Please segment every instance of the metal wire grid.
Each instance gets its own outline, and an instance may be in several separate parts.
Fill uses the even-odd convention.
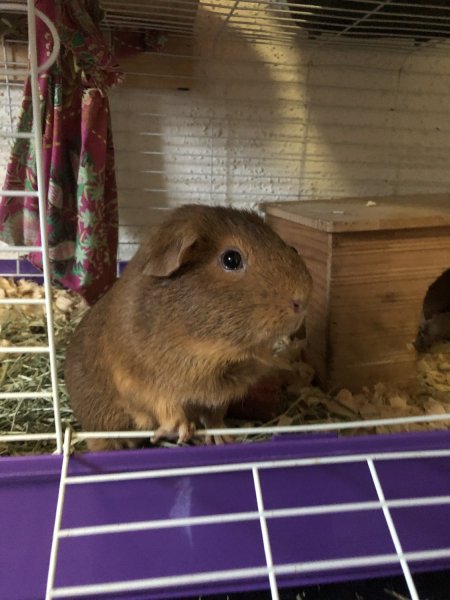
[[[0,347],[0,354],[13,353],[40,353],[49,355],[51,379],[51,392],[42,392],[35,394],[16,392],[0,392],[0,399],[20,399],[40,396],[52,398],[55,421],[55,434],[46,435],[46,439],[54,439],[58,452],[62,452],[62,431],[60,415],[58,382],[55,349],[48,247],[46,215],[46,193],[43,173],[42,154],[42,129],[40,112],[39,89],[38,80],[39,74],[45,72],[54,62],[59,52],[59,37],[53,23],[40,11],[35,9],[33,0],[28,0],[27,5],[10,3],[0,3],[0,10],[16,12],[26,12],[28,21],[29,55],[29,70],[31,83],[33,118],[33,130],[29,132],[22,132],[13,136],[34,140],[36,163],[37,191],[22,191],[2,189],[0,195],[8,197],[18,197],[33,196],[38,198],[39,206],[40,232],[42,242],[40,246],[19,246],[1,245],[1,252],[16,256],[30,252],[42,252],[44,284],[45,295],[44,300],[8,299],[0,299],[0,304],[41,304],[45,305],[48,344],[44,346],[22,346]],[[41,65],[37,65],[36,36],[36,18],[42,19],[53,36],[53,49],[45,63]],[[6,70],[0,72],[5,77],[7,90],[9,77],[18,75],[16,68],[10,71],[7,64]],[[11,138],[11,132],[1,130],[0,138]],[[8,436],[0,436],[2,440],[9,440]]]
[[[448,79],[448,67],[441,65],[435,75],[404,65],[400,59],[381,57],[378,64],[368,55],[365,67],[359,55],[312,55],[309,66],[295,64],[295,55],[256,56],[242,44],[241,59],[221,55],[234,46],[217,42],[212,56],[205,47],[192,55],[164,52],[158,55],[158,73],[142,66],[129,74],[148,82],[148,89],[117,88],[111,92],[111,99],[120,208],[121,259],[129,259],[135,251],[145,219],[160,218],[158,212],[185,202],[232,203],[238,206],[254,206],[258,203],[289,200],[379,195],[384,196],[412,193],[447,193],[450,183],[446,161],[449,149],[447,91],[436,84]],[[183,75],[182,84],[191,91],[169,90],[173,76],[159,72],[178,58],[192,64],[191,72]],[[437,65],[421,58],[434,71]],[[136,119],[130,124],[130,110]],[[425,101],[424,89],[431,91]],[[160,86],[152,84],[158,78]]]
[[[0,75],[4,81],[4,91],[5,95],[4,102],[4,106],[6,117],[2,121],[0,130],[2,135],[5,139],[13,139],[17,138],[17,133],[15,129],[16,116],[19,105],[17,98],[18,94],[22,88],[22,84],[21,80],[27,75],[27,64],[14,59],[10,54],[14,54],[7,46],[4,35],[1,39],[1,47],[0,62],[1,66]],[[7,43],[13,47],[23,45],[12,40]],[[6,167],[6,163],[2,162],[1,167]]]
[[[416,90],[401,91],[404,64],[400,64],[395,75],[383,63],[367,66],[360,62],[344,67],[331,59],[328,64],[299,72],[299,67],[280,58],[279,19],[271,14],[279,9],[285,16],[288,2],[200,1],[197,5],[181,0],[169,5],[173,14],[184,15],[191,35],[212,40],[212,53],[158,52],[160,66],[169,65],[167,71],[138,69],[126,73],[147,82],[150,90],[134,89],[132,100],[127,89],[118,89],[111,92],[116,149],[117,172],[122,201],[120,209],[121,259],[129,259],[137,248],[144,211],[154,210],[154,220],[159,220],[158,211],[181,202],[228,203],[231,196],[236,205],[254,206],[259,202],[370,194],[376,188],[376,195],[427,192],[446,192],[448,185],[444,166],[448,136],[444,137],[446,118],[438,118],[432,106],[441,93],[418,77]],[[102,2],[108,27],[156,27],[182,38],[177,22],[169,18],[160,24],[155,16],[162,7],[160,2],[134,2],[114,20],[117,2]],[[243,48],[239,58],[226,56],[228,37],[237,31],[239,41],[255,48],[264,40],[271,44],[264,57],[258,52],[258,60]],[[170,61],[190,61],[193,72],[175,76],[170,69]],[[420,86],[429,87],[433,99],[423,109],[420,105]],[[364,110],[364,124],[349,122],[349,113]],[[384,38],[379,48],[407,48],[411,54],[418,48],[408,41],[404,46],[387,46]],[[428,138],[425,144],[413,142],[406,137],[410,131]],[[360,168],[353,173],[350,187],[343,179],[356,162]],[[166,88],[178,79],[180,88],[168,95]],[[264,22],[264,36],[250,34]],[[291,47],[297,27],[292,25],[288,40]],[[445,70],[435,74],[435,82],[448,75]],[[336,132],[343,123],[349,123],[346,132]],[[325,172],[328,186],[324,192],[321,184]],[[136,116],[135,125],[129,119],[130,108]],[[298,106],[305,106],[304,117],[298,113]],[[341,41],[347,45],[353,40],[342,36]],[[347,104],[352,96],[361,104]],[[368,75],[363,86],[360,79],[364,72]],[[370,2],[366,6],[379,7],[380,3]],[[356,41],[367,46],[368,39]],[[401,180],[407,170],[408,182]],[[290,3],[292,10],[301,4]],[[415,10],[425,5],[415,3]],[[446,43],[439,46],[448,52]],[[433,130],[434,141],[428,141]],[[326,136],[328,144],[320,145]]]
[[[358,429],[370,429],[376,427],[412,424],[450,422],[450,413],[440,413],[442,414],[360,420],[356,420],[341,422],[329,422],[299,425],[281,426],[237,427],[203,429],[197,430],[195,435],[202,439],[210,436],[222,436],[226,435],[238,437],[249,436],[293,434],[310,433],[335,432]],[[151,440],[155,434],[155,430],[128,430],[126,431],[90,431],[74,432],[71,437],[72,442],[78,442],[96,439],[140,439]],[[55,435],[51,433],[33,434],[8,434],[0,437],[0,441],[19,442],[28,440],[45,441],[55,439]],[[38,397],[41,393],[43,397],[48,397],[46,392],[36,393],[24,393],[21,397],[31,398]]]
[[[333,0],[314,1],[284,0],[157,0],[148,1],[138,0],[127,4],[126,8],[118,0],[102,0],[101,5],[104,11],[104,24],[109,27],[152,29],[175,33],[181,36],[191,36],[195,28],[197,11],[203,9],[212,11],[221,18],[224,24],[239,28],[242,35],[257,42],[268,43],[274,42],[288,44],[295,38],[317,38],[323,43],[338,42],[368,44],[382,40],[382,44],[409,47],[414,44],[424,44],[436,46],[450,36],[450,5],[446,2],[421,2],[389,0],[347,0],[340,2]],[[220,33],[226,33],[226,28],[221,28]]]
[[[347,423],[329,423],[282,428],[267,428],[254,430],[235,430],[235,435],[286,432],[327,431],[358,427],[372,427],[378,425],[394,425],[398,423],[414,423],[448,421],[450,414],[432,416],[389,419],[381,419],[366,421],[355,421]],[[27,439],[43,440],[56,439],[58,449],[61,450],[62,445],[61,432],[61,424],[59,419],[57,382],[52,374],[52,392],[8,394],[0,393],[0,398],[28,398],[42,396],[53,398],[55,409],[56,429],[55,434],[34,434],[2,436],[0,439],[12,442]],[[198,156],[188,156],[188,161],[194,158],[196,164],[201,164],[204,157],[212,159],[206,167],[209,173],[208,188],[204,191],[205,199],[214,202],[221,198],[222,192],[215,192],[213,183],[212,172],[217,172],[219,168],[217,162],[222,159],[226,163],[228,159],[226,155],[221,156],[214,147],[215,141],[214,133],[203,133],[201,137],[207,141],[206,148],[202,149],[203,154]],[[226,98],[216,113],[200,115],[201,127],[205,123],[213,123],[215,127],[220,127],[223,119],[228,119],[227,107],[231,102],[233,123],[238,122],[243,124],[247,123],[248,113],[242,110],[242,99],[236,99],[236,105],[239,109],[235,115],[233,99]],[[30,352],[49,353],[50,357],[55,357],[51,349],[53,344],[52,337],[52,326],[49,330],[49,346],[35,347],[2,348],[0,352]],[[140,154],[146,161],[156,154],[163,156],[167,149],[162,149],[157,151],[147,150],[135,151],[136,155]],[[156,98],[166,100],[168,93],[156,92],[139,92],[137,93],[150,100]],[[264,159],[268,161],[297,159],[297,156],[291,158],[286,152],[280,155],[272,154],[264,155]],[[46,287],[46,300],[30,301],[36,303],[45,303],[47,318],[51,319],[50,296]],[[179,154],[173,157],[179,166],[181,161],[186,159],[186,144],[180,144]],[[242,199],[247,202],[261,198],[261,190],[253,192],[246,192]],[[148,117],[163,117],[164,113],[150,110],[135,116],[142,118]],[[150,139],[163,137],[161,133],[154,131],[144,131],[138,134]],[[6,248],[2,247],[2,250],[15,253],[23,253],[33,249],[16,247]],[[286,117],[283,122],[289,127],[298,123],[298,117]],[[103,432],[104,437],[111,437],[130,436],[130,432],[114,433]],[[189,116],[187,112],[171,117],[182,121],[187,120],[189,129]],[[140,210],[145,206],[140,200],[135,206],[130,206],[131,211],[135,209],[141,220]],[[159,189],[153,186],[141,191],[157,196]],[[134,432],[135,437],[151,437],[153,432]],[[29,301],[2,299],[0,303],[25,303]],[[162,171],[149,168],[144,171],[147,173],[160,175]],[[183,133],[179,137],[185,141],[195,134]],[[259,173],[258,178],[272,179],[272,174],[263,175]],[[132,148],[127,147],[127,153],[135,159],[135,155]],[[296,139],[297,133],[283,135],[283,137]],[[23,136],[40,135],[40,132],[35,131],[29,134],[25,133]],[[7,140],[13,133],[9,129],[5,134]],[[224,432],[215,430],[207,433],[219,434]],[[13,192],[3,191],[3,195],[13,195]],[[36,192],[41,202],[44,195]],[[16,195],[24,195],[24,192],[15,192]],[[127,122],[130,123],[129,114],[127,110]],[[196,189],[196,193],[201,195],[204,193]],[[84,439],[88,438],[90,434],[86,433]],[[136,120],[141,128],[141,123],[139,119]],[[183,196],[186,201],[191,198],[185,198],[184,191]],[[6,73],[11,65],[7,65]],[[17,73],[13,68],[12,72],[16,75]],[[238,142],[243,142],[241,136]],[[51,372],[54,374],[54,364]],[[204,436],[207,432],[200,432]],[[256,119],[260,118],[257,112]],[[226,164],[221,166],[226,169]],[[244,173],[241,177],[247,177]],[[8,4],[9,10],[12,5]],[[123,193],[128,190],[122,189]],[[188,168],[192,167],[190,162]],[[36,72],[33,77],[36,79]],[[301,176],[297,175],[296,180]],[[177,104],[182,105],[182,101]],[[174,54],[169,56],[173,58]],[[259,109],[258,105],[255,110]]]
[[[130,2],[125,5],[119,0],[101,0],[100,5],[104,12],[103,22],[105,26],[114,28],[149,29],[154,29],[186,36],[190,36],[194,29],[198,5],[198,0],[153,0],[149,2]]]
[[[142,524],[119,524],[102,528],[75,530],[60,530],[64,505],[64,495],[68,485],[82,484],[88,480],[80,477],[72,478],[67,476],[71,438],[70,432],[66,432],[63,461],[46,598],[73,597],[125,590],[161,588],[174,583],[174,578],[170,578],[170,582],[163,578],[147,581],[125,582],[94,588],[82,585],[78,588],[60,589],[53,587],[58,557],[58,542],[61,538],[82,535],[100,535],[115,531],[131,531],[137,528],[177,527],[212,522],[217,520],[259,519],[267,564],[266,568],[216,573],[206,573],[178,578],[179,585],[210,580],[212,576],[217,581],[235,577],[268,577],[273,598],[278,599],[277,576],[294,572],[298,570],[320,571],[355,566],[396,563],[401,565],[412,599],[419,598],[409,570],[409,561],[449,558],[450,552],[448,548],[424,552],[404,553],[390,514],[390,509],[402,506],[440,504],[448,504],[450,499],[446,497],[431,497],[400,501],[386,501],[377,474],[375,464],[377,460],[398,460],[412,458],[411,453],[407,455],[359,456],[314,458],[315,463],[331,464],[338,462],[362,461],[367,463],[378,495],[379,502],[345,506],[339,505],[316,508],[318,513],[352,510],[369,510],[375,508],[382,509],[396,550],[396,555],[356,558],[336,562],[326,561],[297,565],[274,565],[271,554],[270,539],[267,527],[267,520],[284,514],[265,510],[259,479],[260,469],[286,467],[287,463],[215,466],[196,470],[195,473],[219,472],[225,470],[250,469],[253,475],[258,511],[248,515],[215,515],[202,519],[171,520],[170,523],[153,521]],[[380,419],[370,421],[335,424],[324,424],[294,427],[235,430],[236,434],[337,430],[348,427],[368,427],[405,422],[405,419]],[[8,348],[8,352],[42,352],[54,357],[51,300],[47,261],[44,261],[44,271],[46,296],[45,301],[49,336],[48,346],[37,348]],[[58,450],[62,450],[57,387],[54,363],[52,369],[52,392],[47,394],[53,398],[55,415],[55,434],[37,434],[22,436],[7,436],[8,441],[27,439],[55,439]],[[28,0],[28,9],[34,106],[36,111],[38,92],[37,85],[38,68],[33,59],[34,29],[33,1]],[[99,476],[96,482],[106,481],[114,477],[118,480],[148,477],[186,475],[194,472],[185,469],[181,471],[121,474],[117,476]],[[40,203],[41,225],[44,256],[46,256],[46,234],[43,226],[45,211],[45,194],[40,176],[37,195]],[[133,437],[151,436],[152,432],[124,432],[100,434],[92,433],[79,434],[79,440],[102,436],[107,437],[129,436]],[[439,421],[448,419],[450,415],[438,415],[431,417],[411,417],[407,422]],[[35,137],[36,149],[40,147],[40,122],[36,112],[34,122],[38,124],[30,135]],[[14,253],[25,253],[36,248],[1,248]],[[38,394],[2,394],[0,399],[7,397],[34,397]],[[24,193],[3,191],[3,195],[25,195]],[[297,461],[290,466],[308,465],[308,461]],[[200,434],[221,434],[220,429]],[[296,509],[294,514],[301,515],[307,509]],[[432,456],[448,456],[449,452],[441,452]],[[0,134],[6,138],[12,136],[10,131]],[[427,453],[421,453],[420,457],[427,457]],[[2,300],[1,303],[18,301]],[[39,170],[40,157],[37,151]]]
[[[183,586],[236,579],[257,579],[268,578],[273,600],[279,600],[277,577],[302,572],[312,572],[379,565],[400,564],[412,600],[420,600],[408,564],[414,561],[425,561],[450,558],[450,547],[422,551],[404,552],[400,538],[391,515],[391,509],[450,504],[450,496],[435,496],[387,500],[375,465],[382,461],[405,461],[415,459],[450,458],[450,450],[440,450],[397,452],[386,452],[340,456],[317,456],[309,458],[215,465],[89,475],[68,475],[71,441],[71,433],[69,429],[65,432],[64,449],[47,585],[46,599],[90,596],[129,591],[164,589],[170,586]],[[259,521],[266,562],[266,566],[144,579],[55,588],[55,578],[58,560],[59,541],[63,539],[170,528],[178,528],[217,523]],[[252,472],[257,511],[172,519],[164,519],[71,528],[61,528],[67,486],[154,479],[159,478],[172,478],[214,473]],[[349,557],[336,560],[315,561],[290,564],[274,564],[267,521],[276,518],[339,513],[368,510],[382,510],[395,550],[395,554]],[[366,463],[377,494],[378,501],[322,505],[312,507],[266,510],[260,480],[260,473],[265,470],[322,465],[355,464]]]

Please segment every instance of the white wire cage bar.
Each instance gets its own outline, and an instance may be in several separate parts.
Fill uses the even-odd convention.
[[[36,392],[0,392],[0,399],[7,399],[36,398],[52,398],[52,392],[38,391]]]
[[[124,523],[116,523],[105,525],[65,528],[59,530],[59,538],[66,538],[84,536],[109,534],[179,527],[187,527],[204,524],[212,524],[230,522],[239,522],[251,520],[259,520],[262,515],[267,519],[330,514],[334,514],[343,512],[370,511],[380,508],[380,502],[363,502],[334,505],[322,505],[315,507],[269,510],[263,510],[259,512],[250,512],[229,514],[225,513],[202,517],[191,517]],[[384,505],[388,508],[420,507],[450,504],[450,496],[431,496],[419,498],[385,501]]]
[[[445,41],[450,36],[450,7],[442,2],[411,2],[376,0],[361,2],[357,0],[304,2],[287,0],[187,0],[164,2],[131,2],[125,7],[115,0],[104,0],[101,4],[104,11],[104,25],[113,28],[135,28],[159,30],[189,37],[195,29],[197,12],[201,10],[214,12],[227,26],[239,28],[243,36],[256,42],[289,44],[295,39],[315,39],[322,43],[339,42],[364,44],[381,43],[385,45],[410,47],[411,44],[425,44],[434,46]],[[222,27],[219,34],[227,33]]]
[[[32,191],[28,192],[19,190],[1,190],[1,196],[19,197],[23,197],[28,196],[36,197],[40,196],[38,192]],[[43,249],[40,246],[39,249]]]
[[[268,426],[213,428],[197,430],[195,435],[200,437],[219,436],[227,435],[236,437],[312,433],[360,429],[370,429],[374,427],[427,423],[437,423],[450,421],[450,413],[424,415],[409,417],[403,417],[331,422],[284,426]],[[132,431],[74,431],[71,438],[74,443],[88,440],[101,439],[151,439],[155,434],[154,430],[136,430]],[[34,347],[23,349],[23,347],[0,347],[0,352],[6,353],[11,352],[20,353],[25,351],[41,353],[48,351],[46,347]],[[30,434],[5,434],[0,436],[0,441],[26,441]],[[39,393],[30,392],[22,396],[28,398],[39,397]],[[4,397],[19,397],[19,393],[13,395],[5,393]],[[41,439],[53,439],[52,435],[45,437],[45,433]]]
[[[100,597],[105,594],[137,591],[142,590],[164,589],[171,585],[184,586],[203,583],[227,581],[231,579],[247,579],[251,580],[267,578],[271,571],[267,568],[259,568],[237,569],[233,570],[208,572],[186,576],[176,576],[115,583],[57,588],[50,592],[46,599],[57,598],[85,597],[91,595],[96,595]],[[273,574],[278,575],[291,575],[297,573],[312,573],[330,569],[335,570],[366,566],[390,565],[398,563],[400,557],[393,555],[382,555],[355,559],[341,559],[334,561],[321,561],[277,566],[273,568]],[[401,557],[410,562],[432,560],[447,558],[450,554],[450,549],[440,551],[427,551],[406,553]],[[412,596],[417,599],[416,587],[408,589]],[[276,598],[272,594],[272,600]]]
[[[335,431],[349,429],[370,428],[389,425],[421,423],[446,421],[450,421],[450,414],[446,414],[425,415],[406,417],[387,418],[318,423],[299,425],[277,426],[242,427],[234,428],[213,428],[196,431],[196,435],[202,436],[213,435],[234,435],[238,436],[247,435],[264,435],[301,433]],[[75,432],[74,437],[79,440],[133,437],[138,438],[150,438],[154,435],[155,431],[147,430],[149,431],[117,432]]]
[[[52,303],[50,268],[49,262],[46,205],[47,200],[43,170],[42,143],[42,131],[39,84],[39,76],[45,73],[55,61],[59,53],[60,47],[59,37],[55,26],[48,17],[39,10],[35,8],[33,0],[27,0],[27,4],[11,3],[0,3],[0,10],[4,11],[6,15],[10,13],[26,13],[28,29],[28,55],[32,102],[33,126],[32,132],[15,134],[1,131],[0,138],[14,138],[33,139],[35,151],[37,191],[21,191],[4,189],[0,192],[1,196],[18,197],[32,196],[37,197],[39,206],[39,221],[41,245],[36,247],[32,246],[15,246],[1,245],[0,251],[17,255],[32,252],[42,252],[44,299],[37,301],[25,301],[24,304],[41,304],[45,305],[46,325],[46,330],[48,345],[44,346],[10,346],[9,351],[14,354],[21,353],[44,353],[49,355],[50,368],[51,390],[55,428],[55,435],[50,438],[55,439],[57,451],[62,452],[62,428],[59,401],[59,388],[56,359]],[[46,61],[42,64],[38,64],[37,59],[36,32],[36,19],[42,20],[48,28],[52,37],[52,48]],[[9,69],[4,74],[0,66],[0,73],[5,79],[9,100],[11,100],[10,93]],[[8,65],[3,39],[3,51],[4,64]],[[5,354],[5,347],[0,347],[0,353]],[[23,303],[17,300],[12,300],[11,304]],[[14,397],[6,393],[4,399]],[[13,70],[14,77],[21,74]],[[26,394],[19,397],[23,398],[31,397]],[[39,397],[40,392],[34,397]],[[11,130],[13,124],[11,119]]]
[[[421,451],[387,452],[372,454],[360,454],[345,456],[334,456],[259,462],[237,463],[210,466],[146,471],[78,476],[67,476],[65,481],[66,485],[82,485],[87,484],[137,480],[138,479],[151,479],[165,477],[178,477],[184,475],[188,476],[212,473],[238,472],[244,470],[250,470],[254,468],[265,469],[293,468],[306,466],[348,464],[357,462],[364,463],[369,460],[377,461],[409,460],[423,458],[449,458],[450,450],[422,450]]]
[[[450,557],[450,547],[405,553],[390,510],[416,506],[449,505],[450,496],[441,496],[387,500],[375,465],[386,461],[401,462],[419,458],[423,460],[450,457],[450,450],[413,451],[405,452],[385,452],[339,456],[317,456],[301,459],[259,461],[247,463],[219,464],[195,467],[186,467],[88,476],[67,474],[70,461],[71,433],[67,429],[64,446],[64,459],[62,464],[46,599],[110,594],[128,591],[163,589],[168,587],[225,581],[229,579],[266,578],[269,582],[272,600],[279,599],[277,577],[288,574],[313,572],[379,565],[400,564],[411,598],[420,600],[410,569],[410,564],[417,561],[430,561]],[[267,566],[160,577],[137,580],[106,582],[62,587],[55,587],[59,543],[62,539],[136,532],[155,529],[191,527],[221,523],[260,521],[261,535]],[[69,486],[76,484],[85,485],[109,482],[118,484],[125,479],[160,479],[198,476],[211,473],[218,474],[228,472],[249,472],[253,480],[257,511],[243,513],[221,514],[175,519],[160,519],[141,522],[117,523],[87,527],[61,528],[65,498]],[[297,516],[378,510],[383,513],[395,550],[392,554],[345,557],[338,560],[317,560],[291,564],[274,564],[272,555],[270,533],[266,523],[270,520]],[[267,470],[355,463],[366,464],[378,498],[374,502],[342,503],[290,509],[268,510],[264,508],[264,497],[260,482],[260,473]]]
[[[5,299],[3,297],[0,301],[0,305],[14,305],[18,304],[31,305],[45,305],[45,300],[38,298],[9,298]]]

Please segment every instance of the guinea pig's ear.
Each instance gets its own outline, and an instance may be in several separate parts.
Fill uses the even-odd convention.
[[[150,256],[143,270],[143,274],[158,277],[168,277],[180,268],[187,260],[189,256],[189,252],[197,240],[198,236],[195,232],[189,231],[185,231],[179,232],[175,231],[171,232],[164,230],[154,238],[151,251]]]

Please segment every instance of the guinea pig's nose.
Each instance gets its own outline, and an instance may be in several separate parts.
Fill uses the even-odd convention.
[[[291,306],[293,310],[294,313],[298,313],[302,310],[303,304],[301,300],[299,299],[295,299],[291,300]]]

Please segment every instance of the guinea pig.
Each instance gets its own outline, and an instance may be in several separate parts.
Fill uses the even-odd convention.
[[[418,352],[425,352],[429,351],[432,345],[438,342],[446,341],[450,340],[450,311],[433,315],[428,319],[422,320],[419,326],[419,331],[414,342],[414,346]]]
[[[230,403],[243,397],[248,389],[265,373],[275,341],[298,330],[303,321],[312,286],[312,279],[303,261],[294,248],[289,246],[255,213],[230,208],[195,205],[185,205],[172,212],[164,222],[152,230],[115,284],[84,316],[69,343],[65,365],[65,381],[74,413],[85,431],[155,430],[155,439],[176,434],[179,442],[190,440],[199,424],[209,428],[224,427],[224,416]],[[91,441],[88,445],[91,450],[112,449],[133,443],[107,439]]]

